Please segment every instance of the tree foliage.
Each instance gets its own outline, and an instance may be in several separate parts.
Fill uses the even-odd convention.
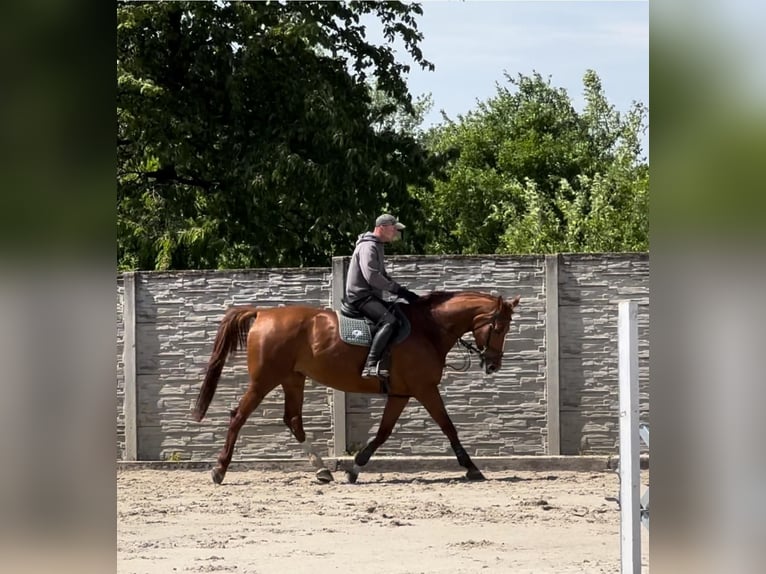
[[[647,250],[648,166],[639,146],[649,111],[639,102],[623,115],[608,102],[596,72],[588,71],[583,78],[585,107],[576,112],[567,93],[539,75],[506,77],[494,96],[467,114],[423,133],[419,127],[433,103],[428,95],[413,101],[405,83],[409,66],[397,60],[392,43],[399,39],[415,66],[433,69],[418,47],[422,39],[415,20],[423,11],[418,4],[391,2],[122,2],[118,3],[117,54],[118,258],[121,269],[163,269],[327,265],[332,255],[349,254],[356,238],[382,210],[397,213],[409,225],[403,241],[388,248],[393,253],[504,253]],[[373,17],[383,26],[385,45],[367,42],[363,18]]]
[[[326,265],[332,255],[350,252],[354,239],[383,208],[417,211],[417,204],[408,193],[408,184],[429,190],[435,164],[416,136],[387,119],[398,110],[413,116],[416,112],[404,78],[410,68],[396,59],[390,43],[380,46],[367,42],[360,16],[373,13],[380,20],[387,40],[400,39],[414,62],[425,69],[434,67],[423,56],[415,17],[423,12],[418,4],[361,2],[134,2],[118,4],[117,48],[118,253],[120,267],[146,269]],[[389,106],[373,105],[371,82],[391,101]]]
[[[432,131],[428,137],[428,146],[433,152],[452,156],[443,181],[433,181],[433,189],[412,188],[432,222],[423,241],[429,253],[528,253],[647,250],[648,246],[648,166],[641,154],[640,138],[646,127],[647,109],[638,102],[623,116],[607,100],[596,72],[588,71],[584,77],[585,107],[578,114],[565,90],[555,87],[536,73],[531,76],[505,77],[510,87],[498,85],[496,95],[478,105],[477,109]]]

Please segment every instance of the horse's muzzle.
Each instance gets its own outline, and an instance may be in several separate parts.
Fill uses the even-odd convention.
[[[485,368],[485,371],[487,375],[491,375],[498,371],[499,367],[495,365],[491,364],[487,364]]]

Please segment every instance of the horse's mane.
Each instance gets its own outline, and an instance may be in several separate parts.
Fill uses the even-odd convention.
[[[487,294],[474,291],[433,291],[420,297],[418,304],[421,304],[430,308],[441,304],[458,296],[470,295],[482,298],[487,298]]]
[[[454,297],[457,293],[456,292],[442,291],[433,291],[429,293],[421,296],[418,302],[426,306],[431,307],[435,305],[440,304],[447,301]]]

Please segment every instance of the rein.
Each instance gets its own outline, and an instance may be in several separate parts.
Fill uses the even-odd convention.
[[[468,351],[462,367],[455,367],[449,364],[445,364],[445,368],[448,368],[458,372],[465,372],[469,370],[471,366],[471,353],[477,354],[480,358],[480,366],[483,366],[484,360],[485,360],[481,349],[477,347],[470,342],[465,341],[462,337],[458,339],[458,343]]]
[[[496,331],[494,324],[499,314],[498,312],[495,312],[489,320],[481,324],[474,329],[475,331],[487,325],[493,325],[487,337],[486,345],[481,348],[470,342],[465,340],[462,336],[458,338],[458,343],[465,348],[468,352],[467,360],[461,368],[454,367],[450,365],[446,365],[444,366],[459,372],[465,372],[471,367],[471,354],[475,354],[479,356],[480,367],[483,367],[486,361],[486,352],[489,347],[489,345],[492,333]]]

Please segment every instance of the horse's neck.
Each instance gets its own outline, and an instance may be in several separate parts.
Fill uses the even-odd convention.
[[[444,345],[448,350],[455,344],[459,337],[468,331],[472,328],[475,317],[482,312],[483,304],[479,300],[474,304],[467,305],[458,303],[457,301],[451,301],[435,310],[439,321],[442,327],[442,332]]]
[[[466,332],[472,325],[474,317],[478,314],[478,311],[472,308],[467,309],[449,310],[441,314],[443,318],[443,322],[446,330],[459,336]]]

